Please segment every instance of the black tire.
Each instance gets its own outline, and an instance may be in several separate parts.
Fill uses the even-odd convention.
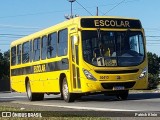
[[[74,102],[75,100],[75,94],[74,93],[70,93],[69,90],[66,78],[64,78],[62,84],[62,88],[61,86],[62,90],[61,89],[62,93],[61,94],[63,95],[63,99],[67,102],[69,103],[70,102]]]
[[[127,100],[129,92],[128,90],[123,90],[125,91],[122,91],[115,96],[119,99],[117,100]]]
[[[39,101],[44,99],[44,93],[32,93],[29,81],[28,81],[26,85],[26,88],[27,96],[30,101]]]

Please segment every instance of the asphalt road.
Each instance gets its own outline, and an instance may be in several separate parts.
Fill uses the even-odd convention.
[[[120,116],[124,114],[121,114],[125,112],[125,113],[129,112],[133,113],[130,115],[135,115],[135,113],[141,113],[148,112],[153,113],[157,112],[159,117],[160,115],[160,92],[156,92],[132,93],[129,94],[128,100],[123,101],[119,101],[116,97],[112,96],[105,96],[101,94],[99,95],[95,95],[85,96],[80,99],[79,99],[72,103],[67,103],[62,100],[60,100],[60,96],[58,95],[45,95],[45,97],[43,101],[38,101],[30,102],[27,97],[26,93],[18,93],[14,92],[12,93],[0,93],[0,105],[12,106],[17,107],[23,110],[24,109],[30,110],[45,111],[76,111],[108,111],[108,115],[109,113],[111,116],[110,112],[118,112],[119,117]]]

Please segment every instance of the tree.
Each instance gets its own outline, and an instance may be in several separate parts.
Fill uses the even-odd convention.
[[[9,77],[10,75],[10,51],[9,50],[3,53],[0,52],[0,79],[3,79],[1,78],[6,76]]]
[[[10,52],[9,51],[2,53],[0,51],[0,91],[10,91],[10,87],[11,89],[10,84]]]
[[[148,79],[149,83],[148,88],[151,89],[156,88],[159,82],[159,77],[158,79],[159,74],[158,76],[159,72],[159,69],[160,57],[154,53],[154,54],[150,52],[147,53],[148,57],[148,74],[149,72]]]
[[[2,78],[3,72],[3,67],[4,69],[3,64],[4,64],[3,61],[3,55],[0,51],[0,80]]]
[[[3,56],[4,56],[3,60],[4,58],[4,67],[5,65],[4,71],[4,75],[8,76],[9,78],[10,74],[10,50],[9,50],[5,52],[4,52]]]
[[[150,52],[147,53],[148,57],[148,72],[152,74],[158,74],[159,72],[159,67],[160,59],[154,52],[154,54]]]

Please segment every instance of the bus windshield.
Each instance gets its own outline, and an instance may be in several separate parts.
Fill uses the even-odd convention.
[[[83,54],[83,58],[86,62],[95,66],[134,66],[138,65],[143,62],[145,56],[144,43],[142,32],[138,31],[129,31],[131,30],[123,31],[104,31],[100,30],[94,31],[92,31],[86,30],[82,31],[82,40]]]

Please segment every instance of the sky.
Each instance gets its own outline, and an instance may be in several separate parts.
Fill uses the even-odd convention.
[[[0,49],[2,53],[10,49],[10,43],[15,40],[21,37],[25,36],[43,29],[57,24],[66,20],[63,16],[70,14],[70,3],[66,0],[1,0],[0,9]],[[155,53],[160,57],[160,9],[159,4],[160,6],[160,0],[76,0],[73,4],[73,13],[81,16],[85,16],[96,15],[96,7],[100,8],[99,9],[99,15],[114,16],[137,18],[141,20],[142,25],[145,30],[145,34],[147,41],[147,51]]]

